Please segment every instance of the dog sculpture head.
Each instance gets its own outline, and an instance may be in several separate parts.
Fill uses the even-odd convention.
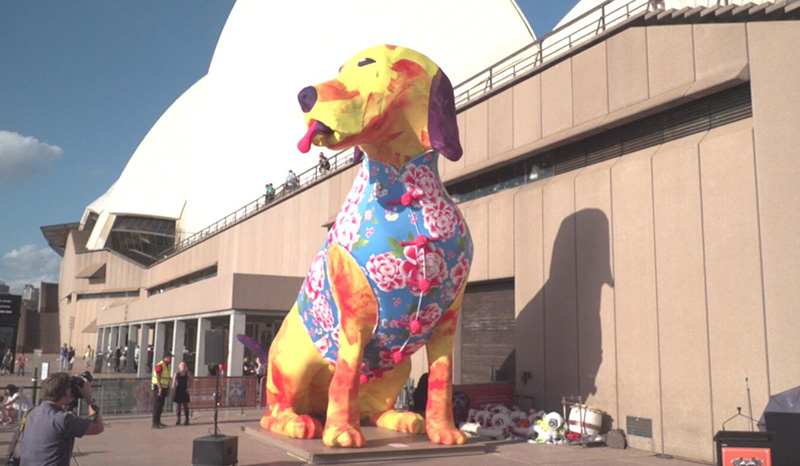
[[[298,96],[307,126],[307,133],[298,144],[298,149],[304,153],[309,152],[311,143],[337,150],[356,147],[356,161],[361,158],[361,148],[373,159],[399,167],[415,156],[427,150],[434,149],[451,160],[458,160],[463,153],[459,141],[452,84],[440,68],[425,56],[411,49],[381,44],[363,51],[349,60],[341,67],[337,78],[317,85],[304,88]]]

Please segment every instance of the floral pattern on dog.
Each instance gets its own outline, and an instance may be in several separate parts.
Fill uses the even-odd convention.
[[[361,371],[368,377],[378,376],[396,364],[398,355],[407,358],[428,341],[441,317],[465,283],[473,251],[472,242],[463,217],[441,183],[437,168],[438,154],[432,151],[419,156],[402,167],[399,171],[390,165],[365,158],[350,192],[327,237],[327,242],[315,259],[297,299],[300,315],[315,345],[325,359],[335,363],[338,346],[339,314],[326,274],[327,260],[325,252],[330,244],[339,244],[353,255],[367,277],[381,309],[372,338],[366,346]],[[424,244],[414,243],[421,236],[426,237]]]

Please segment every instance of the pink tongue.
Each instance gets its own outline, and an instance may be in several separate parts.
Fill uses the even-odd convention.
[[[308,128],[307,133],[303,137],[297,144],[297,147],[300,152],[305,154],[309,152],[312,144],[312,140],[316,133],[321,130],[324,126],[319,122],[315,120],[311,120],[311,123]]]

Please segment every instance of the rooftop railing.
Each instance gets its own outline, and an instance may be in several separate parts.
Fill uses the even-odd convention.
[[[455,87],[455,98],[456,106],[462,106],[507,83],[541,65],[567,52],[573,48],[638,14],[648,11],[653,2],[646,0],[607,0],[512,54],[464,81]]]
[[[476,100],[494,89],[510,83],[519,77],[563,54],[591,38],[603,33],[611,27],[617,25],[638,14],[648,11],[652,2],[647,0],[607,0],[569,22],[527,45],[519,50],[457,85],[454,90],[456,106],[462,107]],[[353,160],[353,148],[338,152],[329,158],[330,169],[322,172],[317,165],[297,175],[298,182],[295,187],[285,183],[275,188],[274,195],[265,194],[203,229],[179,241],[172,247],[162,252],[159,262],[254,215],[274,203],[278,202],[296,192],[305,188],[350,166]]]

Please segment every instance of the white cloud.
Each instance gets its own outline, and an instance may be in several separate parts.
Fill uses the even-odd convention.
[[[9,286],[9,290],[11,294],[21,295],[26,284],[30,284],[37,288],[40,288],[41,282],[54,283],[58,283],[58,274],[53,275],[43,275],[29,276],[22,278],[17,278],[8,280],[6,279],[0,279],[2,281]]]
[[[46,247],[42,248],[29,244],[5,253],[2,260],[4,266],[2,271],[4,276],[0,276],[0,280],[4,281],[11,288],[11,292],[19,295],[25,284],[32,284],[38,288],[41,281],[50,282],[58,282],[61,257],[51,249]]]
[[[54,161],[60,158],[63,154],[62,148],[42,142],[33,137],[20,135],[18,133],[0,130],[0,181],[6,181],[28,175],[33,172],[35,167],[40,164]]]
[[[4,264],[11,269],[26,272],[34,272],[43,273],[58,272],[60,264],[60,256],[51,249],[47,247],[39,248],[31,243],[12,250],[3,255],[3,260]]]

